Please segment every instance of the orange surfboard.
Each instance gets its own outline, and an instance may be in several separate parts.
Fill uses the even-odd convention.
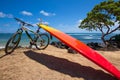
[[[46,25],[40,24],[37,25],[42,28],[48,32],[52,35],[54,36],[61,41],[70,47],[77,51],[85,57],[93,62],[99,66],[107,71],[113,75],[118,79],[120,80],[120,71],[114,66],[106,59],[97,52],[89,47],[85,44],[79,40],[76,39],[58,30],[53,28]]]

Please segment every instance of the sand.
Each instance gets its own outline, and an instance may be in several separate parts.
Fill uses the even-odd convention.
[[[0,80],[117,80],[111,74],[105,71],[101,68],[92,62],[82,56],[83,55],[77,54],[73,54],[67,53],[67,50],[65,49],[60,49],[49,45],[45,50],[29,49],[23,48],[19,48],[15,50],[12,54],[5,56],[1,57],[0,60]],[[118,51],[99,51],[101,55],[105,57],[107,59],[115,66],[120,70],[120,50]],[[0,56],[1,56],[5,53],[4,52],[2,49],[0,52]]]

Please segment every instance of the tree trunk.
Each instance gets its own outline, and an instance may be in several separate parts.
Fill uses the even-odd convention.
[[[102,35],[101,38],[104,44],[106,45],[105,35]]]
[[[107,47],[110,45],[109,43],[109,40],[105,40],[105,36],[106,36],[110,33],[105,33],[107,34],[102,34],[101,38],[106,48]]]

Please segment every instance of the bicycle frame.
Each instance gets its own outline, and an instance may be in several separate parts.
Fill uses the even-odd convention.
[[[34,37],[35,37],[36,34],[36,38],[37,37],[39,37],[39,33],[38,35],[39,31],[39,29],[35,32],[32,30],[24,26],[23,26],[19,29],[23,31],[21,33],[24,31],[26,31],[24,32],[28,35],[27,36],[30,40],[30,41],[34,42],[32,41],[37,41],[33,39],[29,33],[30,32],[34,34],[35,34]],[[19,31],[19,30],[18,29],[18,31]],[[28,33],[28,31],[29,31],[29,32]],[[23,34],[21,34],[21,35],[22,35]]]

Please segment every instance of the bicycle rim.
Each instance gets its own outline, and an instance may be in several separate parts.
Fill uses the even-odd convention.
[[[36,48],[41,50],[46,48],[49,44],[49,36],[46,34],[40,34],[40,36],[37,40],[36,44]]]
[[[17,46],[18,46],[21,36],[21,34],[19,33],[15,33],[8,41],[6,45],[5,50],[6,54],[8,54],[12,53]]]

